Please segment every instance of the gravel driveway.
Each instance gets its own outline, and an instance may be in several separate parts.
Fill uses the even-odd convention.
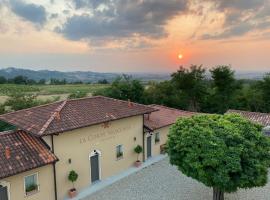
[[[212,200],[212,189],[208,188],[202,184],[192,179],[187,177],[179,172],[175,167],[169,164],[168,158],[165,159],[142,170],[119,181],[96,193],[83,200]],[[270,185],[269,183],[266,187],[249,190],[241,190],[237,193],[229,194],[225,196],[226,200],[270,200]]]

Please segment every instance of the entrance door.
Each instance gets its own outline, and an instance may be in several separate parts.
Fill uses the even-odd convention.
[[[0,187],[0,200],[8,200],[8,188],[5,186],[4,188],[1,184]]]
[[[152,149],[152,144],[151,140],[152,142],[152,137],[150,136],[148,137],[147,138],[147,158],[148,158],[152,156],[152,151],[151,153]]]
[[[91,181],[92,183],[98,181],[100,179],[99,168],[99,154],[94,154],[96,155],[91,156],[90,160],[91,164]]]

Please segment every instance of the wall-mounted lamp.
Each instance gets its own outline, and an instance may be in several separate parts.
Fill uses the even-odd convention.
[[[136,137],[134,137],[134,141],[136,141]]]
[[[71,164],[72,161],[70,157],[68,160],[69,165],[70,164]]]

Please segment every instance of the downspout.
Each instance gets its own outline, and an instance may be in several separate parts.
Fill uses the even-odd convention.
[[[56,174],[56,165],[55,167],[56,163],[56,162],[53,163],[53,167],[54,181],[54,186],[55,196],[55,200],[57,200],[57,189]],[[52,150],[52,153],[54,153],[54,144],[53,135],[51,135]]]
[[[144,114],[143,116],[143,162],[145,162],[145,138],[144,125]]]

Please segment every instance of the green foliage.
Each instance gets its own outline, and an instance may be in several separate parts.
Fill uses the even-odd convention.
[[[141,154],[143,150],[142,146],[138,145],[134,148],[134,152],[137,153],[137,161],[139,161],[139,155]]]
[[[7,79],[3,76],[0,76],[0,84],[4,84],[7,83]]]
[[[146,104],[156,104],[165,105],[171,107],[185,109],[188,107],[188,103],[184,95],[184,94],[177,90],[171,82],[172,81],[165,81],[158,83],[154,82],[150,83],[145,90],[143,96],[143,102]]]
[[[5,122],[1,121],[0,122],[0,132],[5,131],[12,130],[16,129],[16,127]]]
[[[4,104],[0,104],[0,115],[5,113],[5,105]]]
[[[178,71],[172,74],[172,82],[176,88],[178,90],[182,92],[187,99],[188,103],[188,110],[195,111],[199,111],[201,105],[200,105],[203,100],[205,94],[206,94],[207,90],[204,83],[205,77],[205,72],[206,70],[201,66],[192,65],[189,69],[186,69],[182,67],[180,67]]]
[[[143,151],[142,146],[138,145],[134,148],[134,152],[138,154],[142,153],[142,149]]]
[[[109,87],[109,85],[103,84],[76,84],[56,85],[25,85],[5,84],[0,84],[0,95],[9,95],[13,93],[19,92],[24,93],[35,93],[39,95],[50,95],[61,94],[74,93],[77,91],[79,91],[87,93],[91,93],[96,91],[100,89],[107,88]]]
[[[68,97],[68,99],[73,99],[82,98],[87,96],[87,93],[83,91],[77,91],[73,93],[71,93]]]
[[[63,85],[67,84],[67,83],[66,79],[64,79],[60,80],[60,79],[51,78],[50,80],[50,84],[53,85]]]
[[[254,124],[238,115],[231,115],[198,115],[191,118],[181,118],[173,125],[168,136],[167,149],[171,164],[176,165],[182,173],[199,181],[210,187],[217,188],[221,191],[226,192],[233,192],[240,188],[249,188],[263,186],[267,183],[267,179],[268,169],[270,165],[270,140],[262,132],[262,126]]]
[[[28,185],[30,186],[26,187],[26,192],[30,192],[34,191],[38,189],[38,185],[36,184],[31,184],[33,185]]]
[[[93,94],[96,95],[101,95],[110,97],[118,99],[126,100],[130,99],[132,101],[138,102],[142,102],[142,99],[144,91],[144,86],[137,80],[133,80],[131,76],[125,75],[121,75],[123,76],[119,77],[114,81],[113,82],[110,87],[98,91]]]
[[[68,179],[71,183],[72,181],[73,187],[74,189],[74,182],[76,182],[78,178],[78,174],[73,170],[71,170],[68,176]]]
[[[0,84],[0,95],[9,95],[13,93],[19,93],[17,92],[23,93],[27,93],[25,92],[30,93],[39,92],[40,90],[38,86],[31,86],[10,84]]]
[[[37,96],[33,94],[26,94],[18,92],[11,94],[5,103],[5,105],[10,107],[10,109],[15,111],[28,108],[39,105],[39,102],[37,100]]]
[[[259,88],[262,93],[262,98],[265,103],[265,108],[266,112],[270,112],[270,73],[266,74],[266,75],[263,80],[259,82],[257,87]]]
[[[212,113],[219,113],[221,114],[225,113],[228,109],[232,107],[232,103],[236,94],[237,90],[241,89],[241,82],[235,80],[234,73],[229,66],[217,66],[210,70],[213,82],[213,92],[209,99],[209,103],[208,108]]]
[[[99,84],[109,84],[109,82],[105,79],[101,79],[103,80],[99,80],[98,83]]]

